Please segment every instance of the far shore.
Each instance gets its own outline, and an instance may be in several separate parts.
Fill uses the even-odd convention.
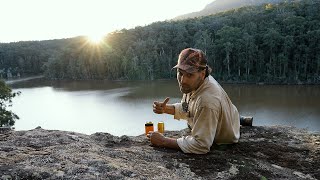
[[[33,79],[43,78],[44,76],[42,75],[38,75],[40,76],[32,76],[26,77],[16,78],[6,79],[5,82],[7,84],[13,84],[17,82],[25,81]]]
[[[315,83],[301,82],[302,81],[294,82],[288,82],[284,83],[274,82],[251,82],[237,81],[219,80],[217,81],[221,84],[227,84],[246,85],[320,85],[320,84]],[[58,80],[69,80],[78,81],[89,80],[96,81],[94,80],[103,81],[124,82],[129,81],[160,81],[175,80],[175,78],[170,78],[166,79],[164,78],[160,78],[162,79],[146,80],[137,80],[117,79],[112,80],[108,79],[48,79],[53,81]],[[4,80],[6,84],[13,84],[18,82],[31,80],[34,79],[45,78],[45,76],[43,75],[40,75],[36,76],[32,76],[24,77],[16,78],[18,77],[7,79],[2,79]],[[1,81],[1,77],[0,79]]]

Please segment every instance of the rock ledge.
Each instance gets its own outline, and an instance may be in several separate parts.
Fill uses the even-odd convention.
[[[96,133],[91,135],[55,130],[47,130],[40,128],[27,131],[5,131],[0,134],[0,179],[119,179],[320,179],[320,135],[291,127],[242,127],[240,143],[232,145],[214,145],[209,153],[205,155],[199,155],[185,154],[179,151],[152,147],[144,134],[136,137],[123,136],[119,137],[106,133]],[[188,133],[187,129],[180,131],[165,132],[166,136],[179,137]]]

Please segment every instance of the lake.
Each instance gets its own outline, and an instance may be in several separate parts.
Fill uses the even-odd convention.
[[[35,79],[31,80],[17,82],[10,85],[14,91],[20,91],[21,95],[13,99],[13,105],[10,109],[20,117],[15,126],[16,130],[28,130],[40,126],[45,129],[73,131],[87,134],[91,134],[97,132],[107,132],[111,134],[119,136],[124,135],[139,135],[144,133],[144,125],[148,120],[156,123],[160,121],[164,121],[166,130],[178,130],[186,128],[186,122],[174,120],[172,115],[162,115],[154,114],[152,110],[153,100],[161,101],[170,96],[170,103],[180,102],[181,95],[176,80],[142,81],[80,81],[50,81],[42,79]],[[316,131],[320,132],[320,85],[311,86],[301,85],[241,85],[221,84],[224,88],[233,102],[237,107],[241,115],[248,115],[254,117],[253,125],[280,125],[293,126],[301,128],[305,128],[310,131]]]

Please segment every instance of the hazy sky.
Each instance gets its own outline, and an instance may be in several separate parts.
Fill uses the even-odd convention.
[[[173,18],[179,15],[201,10],[208,4],[215,0],[0,0],[0,42],[8,42],[26,40],[39,40],[72,37],[80,35],[97,36],[102,35],[117,29],[127,28],[132,28],[139,25],[143,26],[156,21],[161,21]]]

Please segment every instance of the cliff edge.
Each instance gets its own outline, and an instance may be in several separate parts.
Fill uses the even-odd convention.
[[[242,127],[240,143],[232,145],[214,145],[209,153],[205,155],[199,155],[185,154],[180,151],[159,148],[150,146],[148,139],[143,135],[133,137],[125,136],[118,137],[107,133],[96,133],[91,135],[55,130],[47,130],[39,128],[27,131],[8,131],[0,133],[0,179],[129,179],[256,179],[320,179],[320,133],[310,133],[306,131],[289,127],[274,127]],[[177,137],[188,134],[188,129],[180,131],[173,131],[165,132],[166,136]]]

